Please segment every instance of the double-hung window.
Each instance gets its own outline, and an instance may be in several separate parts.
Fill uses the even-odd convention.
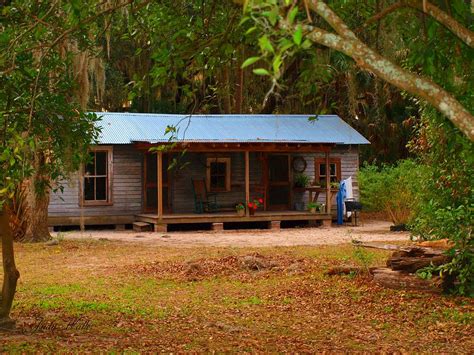
[[[83,173],[82,196],[82,201],[84,205],[107,205],[112,203],[111,188],[112,166],[112,147],[98,147],[93,149],[89,153],[89,158],[84,167]]]
[[[231,158],[207,158],[207,172],[206,177],[207,187],[208,191],[213,192],[223,192],[231,190]]]

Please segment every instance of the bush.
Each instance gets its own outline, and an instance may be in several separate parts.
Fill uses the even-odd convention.
[[[474,235],[473,231],[474,219],[474,142],[461,133],[441,115],[430,108],[426,108],[423,112],[422,121],[418,134],[410,143],[412,151],[417,153],[426,163],[429,168],[429,175],[424,186],[416,216],[412,222],[411,228],[413,233],[425,240],[446,238],[453,242],[454,247],[447,252],[453,259],[447,264],[432,268],[431,272],[439,273],[453,280],[453,292],[464,295],[474,296]]]
[[[359,178],[361,202],[366,210],[370,211],[386,213],[390,218],[394,224],[407,224],[414,218],[415,212],[419,207],[418,205],[423,187],[423,182],[428,175],[428,171],[427,167],[412,160],[402,160],[397,165],[393,166],[384,165],[380,167],[373,165],[366,165],[359,171]]]

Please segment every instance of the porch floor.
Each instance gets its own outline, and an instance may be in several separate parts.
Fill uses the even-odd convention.
[[[274,221],[280,221],[305,220],[310,221],[327,220],[331,220],[331,215],[324,213],[311,213],[303,211],[258,211],[252,216],[239,216],[234,212],[205,213],[201,214],[188,213],[186,214],[164,214],[160,220],[157,214],[140,214],[135,216],[135,221],[144,222],[155,224],[174,224],[197,223],[215,223],[238,222],[251,222]]]

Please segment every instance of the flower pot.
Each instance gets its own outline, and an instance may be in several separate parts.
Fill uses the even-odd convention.
[[[316,208],[314,207],[309,209],[310,213],[314,213],[312,214],[316,213]]]
[[[238,216],[242,217],[245,216],[245,210],[243,209],[238,209],[237,212]]]
[[[251,208],[249,208],[249,213],[252,217],[255,213],[255,209]]]

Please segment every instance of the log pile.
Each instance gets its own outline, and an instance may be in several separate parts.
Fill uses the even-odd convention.
[[[355,267],[336,267],[331,269],[326,272],[327,275],[336,275],[354,273],[362,273],[365,271],[371,274],[375,282],[385,287],[396,289],[415,290],[436,293],[441,293],[446,286],[447,280],[444,280],[438,276],[434,276],[429,280],[425,280],[420,278],[415,274],[417,271],[430,265],[437,266],[444,264],[450,261],[450,257],[444,253],[451,245],[437,241],[432,244],[425,242],[422,244],[410,246],[402,246],[387,244],[353,242],[355,246],[359,247],[380,249],[387,250],[393,250],[392,254],[388,259],[384,268],[370,268],[366,270]]]
[[[372,275],[375,282],[381,285],[389,288],[411,290],[416,290],[428,292],[439,293],[443,292],[443,280],[438,276],[434,276],[429,280],[422,279],[415,275],[417,271],[430,265],[437,266],[444,264],[450,261],[450,257],[445,254],[446,249],[438,248],[434,248],[426,244],[428,246],[418,246],[420,245],[409,246],[381,245],[357,243],[356,245],[363,247],[394,250],[393,254],[387,259],[386,268],[376,268],[371,270]]]

